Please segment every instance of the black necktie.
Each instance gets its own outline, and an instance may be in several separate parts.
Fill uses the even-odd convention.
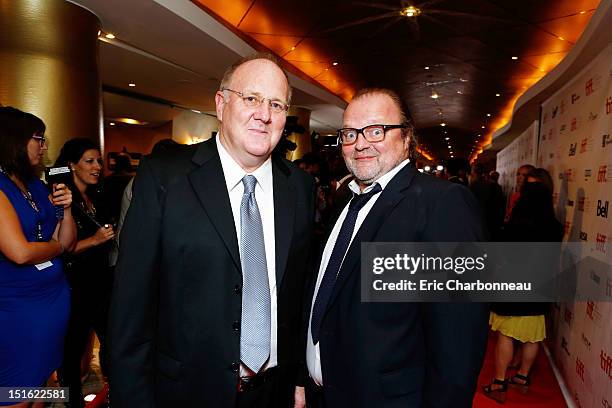
[[[311,326],[311,333],[315,346],[319,340],[320,330],[323,316],[327,307],[328,302],[333,290],[336,279],[352,237],[353,232],[358,214],[361,209],[369,200],[373,196],[383,190],[378,183],[373,188],[370,192],[358,195],[354,195],[350,202],[348,211],[345,219],[341,227],[319,288],[312,313]]]

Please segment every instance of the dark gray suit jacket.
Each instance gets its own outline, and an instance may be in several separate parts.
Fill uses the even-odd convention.
[[[113,407],[234,407],[240,359],[241,271],[238,243],[229,199],[215,139],[197,145],[184,147],[142,161],[136,178],[133,198],[124,226],[112,302],[109,332],[110,370],[110,390]],[[291,398],[295,374],[299,326],[305,276],[314,211],[314,184],[312,178],[284,159],[273,157],[273,173],[278,325],[278,368],[285,383],[283,398]]]
[[[360,242],[458,242],[481,241],[485,235],[478,205],[469,190],[463,186],[420,174],[414,167],[407,165],[387,185],[367,216],[348,249],[322,322],[320,341],[321,362],[326,403],[332,408],[365,407],[387,408],[398,407],[470,407],[485,351],[488,328],[488,306],[483,304],[429,303],[361,303]],[[316,275],[310,285],[310,299],[307,303],[309,312]],[[337,216],[344,206],[340,203]]]

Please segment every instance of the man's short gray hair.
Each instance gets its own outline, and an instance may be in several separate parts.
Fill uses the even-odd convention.
[[[288,76],[284,69],[281,66],[278,59],[274,55],[270,53],[259,52],[254,54],[244,57],[240,59],[226,69],[220,84],[220,90],[231,87],[230,85],[233,75],[237,68],[246,63],[250,61],[261,59],[270,61],[278,67],[283,73],[287,82],[287,86],[288,90],[287,95],[287,99],[286,104],[291,105],[292,89],[290,85]]]

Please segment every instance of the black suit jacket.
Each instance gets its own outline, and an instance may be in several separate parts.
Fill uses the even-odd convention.
[[[134,184],[134,194],[122,233],[121,246],[113,295],[109,333],[111,399],[114,407],[234,407],[240,359],[241,271],[238,242],[229,198],[215,140],[210,140],[198,145],[178,148],[160,157],[144,158]],[[278,369],[286,384],[286,397],[290,398],[295,375],[299,325],[305,276],[314,211],[314,184],[312,178],[284,159],[273,158],[273,174],[278,324]]]
[[[423,303],[362,303],[360,283],[360,242],[452,242],[481,241],[484,235],[479,208],[468,188],[419,173],[412,166],[405,166],[390,182],[383,191],[361,226],[347,252],[322,322],[320,341],[321,360],[325,397],[328,407],[374,407],[379,408],[404,407],[471,407],[476,381],[484,356],[487,335],[488,307],[482,304]],[[314,286],[313,281],[310,285],[310,308]]]

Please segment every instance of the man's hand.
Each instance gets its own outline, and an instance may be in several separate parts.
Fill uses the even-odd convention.
[[[305,389],[304,387],[296,386],[294,396],[294,408],[305,408],[306,406]]]

